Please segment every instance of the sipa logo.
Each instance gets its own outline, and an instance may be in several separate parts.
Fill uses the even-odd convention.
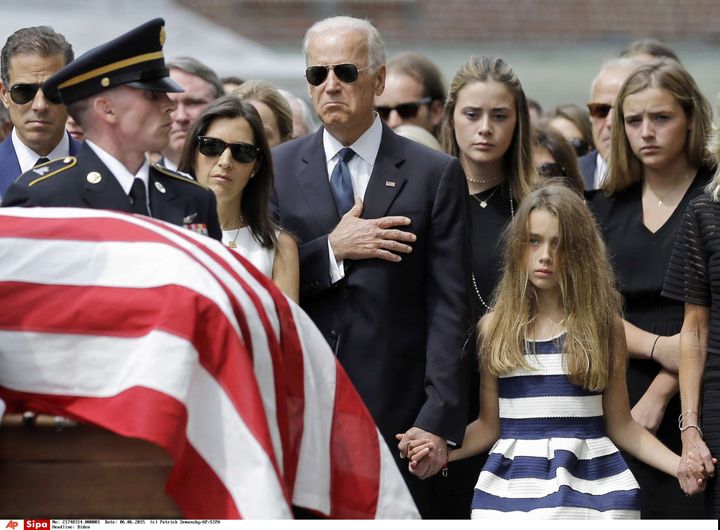
[[[10,520],[7,524],[5,528],[10,528],[11,530],[15,530],[18,526],[18,522],[16,521]]]
[[[34,520],[25,520],[24,525],[24,530],[50,530],[50,520]]]

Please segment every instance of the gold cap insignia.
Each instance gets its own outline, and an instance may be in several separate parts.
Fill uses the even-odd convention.
[[[100,82],[100,83],[103,87],[107,87],[110,85],[110,81],[108,77],[103,77]]]
[[[164,45],[166,38],[166,31],[164,26],[163,25],[160,29],[159,40],[161,48],[163,45],[164,47]]]
[[[98,183],[102,180],[102,176],[97,172],[94,171],[87,174],[86,179],[89,183],[93,184],[97,184]]]

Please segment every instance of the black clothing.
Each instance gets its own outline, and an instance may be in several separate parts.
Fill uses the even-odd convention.
[[[689,201],[701,194],[710,177],[709,169],[700,169],[690,187],[665,224],[653,233],[643,224],[642,181],[607,198],[600,190],[590,193],[588,204],[595,214],[608,248],[608,254],[616,276],[617,287],[624,300],[624,319],[648,333],[667,336],[679,333],[682,326],[684,311],[683,304],[663,297],[661,293],[667,267],[683,213]],[[692,518],[700,516],[700,500],[685,498],[676,479],[623,453],[641,487],[642,518]],[[661,369],[660,365],[652,360],[630,359],[627,372],[627,383],[631,408],[639,401]],[[679,394],[669,401],[664,417],[656,434],[661,441],[676,453],[682,452],[677,422],[680,411]]]

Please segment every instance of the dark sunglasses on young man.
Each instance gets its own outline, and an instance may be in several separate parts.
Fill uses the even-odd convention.
[[[260,150],[257,146],[244,142],[228,143],[216,138],[204,136],[198,136],[198,149],[201,154],[208,157],[219,157],[229,147],[233,159],[240,163],[249,163],[255,161],[259,155]]]
[[[383,120],[386,121],[389,119],[390,115],[393,110],[397,112],[401,119],[405,120],[409,119],[413,119],[417,116],[420,106],[430,104],[433,98],[425,97],[418,100],[401,104],[394,107],[386,106],[376,106],[375,109]]]
[[[38,83],[18,83],[10,86],[10,96],[13,102],[19,105],[24,105],[34,100],[38,91],[42,88],[42,85]],[[49,96],[48,94],[44,94],[47,100],[54,104],[59,104],[60,100],[56,97]]]
[[[314,86],[318,86],[323,83],[327,78],[331,69],[337,79],[344,83],[352,84],[356,82],[359,76],[359,72],[367,69],[370,67],[359,68],[355,65],[350,63],[342,63],[333,65],[317,65],[311,66],[306,69],[305,76],[308,82]]]
[[[587,107],[591,116],[600,119],[604,119],[609,113],[613,106],[608,104],[594,103],[588,103]]]

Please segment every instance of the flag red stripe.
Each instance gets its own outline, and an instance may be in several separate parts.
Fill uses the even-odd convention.
[[[334,417],[331,436],[332,510],[331,517],[347,519],[373,517],[377,510],[380,473],[380,448],[376,427],[373,420],[342,367],[338,363]]]

